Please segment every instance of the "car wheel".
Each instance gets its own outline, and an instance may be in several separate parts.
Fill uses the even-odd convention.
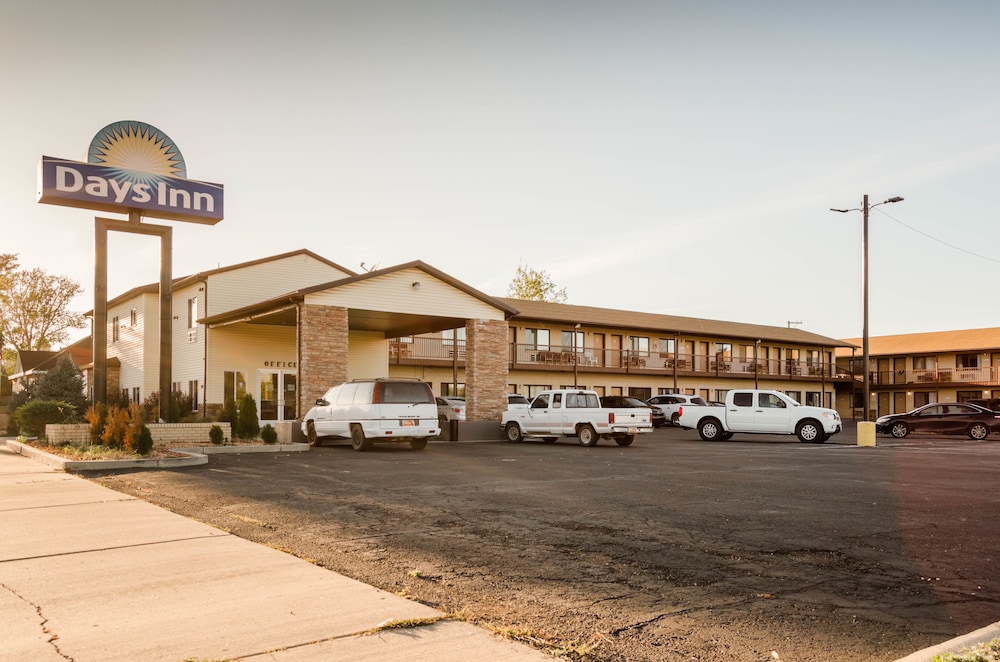
[[[618,445],[624,447],[629,446],[633,443],[634,439],[634,435],[624,435],[626,436],[616,437],[615,440]]]
[[[318,446],[322,444],[318,441],[318,437],[315,428],[314,422],[310,419],[306,424],[306,434],[309,446]]]
[[[901,439],[905,437],[909,434],[910,430],[909,426],[905,422],[897,421],[892,424],[890,428],[890,434],[895,438]]]
[[[410,439],[410,445],[413,450],[422,450],[426,448],[427,444],[427,439]]]
[[[523,440],[523,434],[521,429],[516,422],[509,422],[505,427],[505,436],[509,442],[518,443]]]
[[[725,433],[721,426],[720,422],[716,419],[712,418],[708,418],[699,423],[698,431],[701,438],[706,441],[713,441],[721,439]]]
[[[796,433],[800,441],[804,443],[816,443],[820,441],[824,433],[822,429],[816,421],[810,420],[799,422]]]
[[[989,433],[989,429],[984,423],[975,423],[968,428],[968,436],[974,440],[980,441],[986,438]]]
[[[673,426],[678,426],[679,422],[680,414],[676,412],[673,412],[670,419],[670,424]]]
[[[582,446],[589,447],[596,446],[598,439],[598,437],[592,425],[586,424],[579,428],[577,434],[579,442]]]
[[[718,437],[722,440],[727,440],[732,438],[733,434],[733,432],[724,432]]]
[[[365,436],[363,428],[358,424],[354,424],[350,427],[352,447],[357,451],[368,451],[371,447],[371,443]]]

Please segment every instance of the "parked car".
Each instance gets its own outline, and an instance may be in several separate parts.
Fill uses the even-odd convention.
[[[660,408],[671,425],[676,426],[679,416],[680,407],[685,404],[700,405],[706,405],[713,404],[708,402],[704,398],[695,395],[681,394],[674,393],[672,394],[663,394],[651,397],[645,402],[649,405],[654,405]]]
[[[376,442],[409,442],[412,448],[417,450],[425,448],[428,439],[440,433],[434,395],[429,384],[421,381],[398,379],[353,380],[330,388],[303,417],[301,428],[311,445],[321,445],[321,440],[329,437],[349,438],[355,450],[366,451]]]
[[[667,419],[663,410],[659,406],[651,405],[637,398],[624,396],[604,396],[600,398],[601,406],[611,408],[647,408],[651,410],[652,422],[654,428],[660,427],[667,424]]]
[[[991,432],[1000,432],[1000,413],[978,406],[966,403],[931,403],[905,413],[882,416],[875,421],[877,432],[891,435],[896,438],[903,438],[912,432],[960,435],[964,434],[975,440],[985,439]]]
[[[437,397],[436,400],[439,422],[443,423],[454,420],[461,421],[466,420],[466,403],[464,398],[454,397],[449,396],[447,397]]]
[[[525,396],[518,394],[508,394],[508,399],[507,410],[516,409],[526,409],[530,407],[530,400]]]

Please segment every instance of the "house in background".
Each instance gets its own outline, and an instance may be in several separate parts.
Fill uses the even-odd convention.
[[[53,351],[17,351],[14,370],[8,377],[11,383],[13,394],[22,391],[56,365],[64,355],[69,357],[73,363],[84,375],[85,383],[88,370],[92,367],[92,341],[90,337],[86,337],[75,342],[62,349]]]

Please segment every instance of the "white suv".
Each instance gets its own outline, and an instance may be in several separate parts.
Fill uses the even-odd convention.
[[[329,389],[306,414],[300,426],[311,445],[319,445],[324,437],[349,438],[355,451],[366,451],[376,442],[409,442],[412,448],[418,450],[425,448],[428,438],[440,434],[437,405],[430,385],[422,381],[395,379],[374,379],[348,382]]]
[[[673,393],[671,394],[663,394],[651,397],[645,403],[660,407],[663,411],[665,416],[672,426],[676,426],[680,415],[679,412],[680,407],[685,404],[702,405],[707,405],[711,404],[699,396]]]

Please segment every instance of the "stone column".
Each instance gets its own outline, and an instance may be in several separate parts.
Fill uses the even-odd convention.
[[[303,304],[300,309],[298,324],[299,353],[298,366],[298,398],[297,409],[299,418],[332,386],[345,382],[348,376],[348,356],[349,336],[348,309],[341,307]]]
[[[466,366],[465,371],[467,410],[466,416],[468,421],[499,421],[507,405],[506,399],[509,361],[508,352],[508,323],[504,320],[489,320],[475,319],[467,321],[466,330]]]

